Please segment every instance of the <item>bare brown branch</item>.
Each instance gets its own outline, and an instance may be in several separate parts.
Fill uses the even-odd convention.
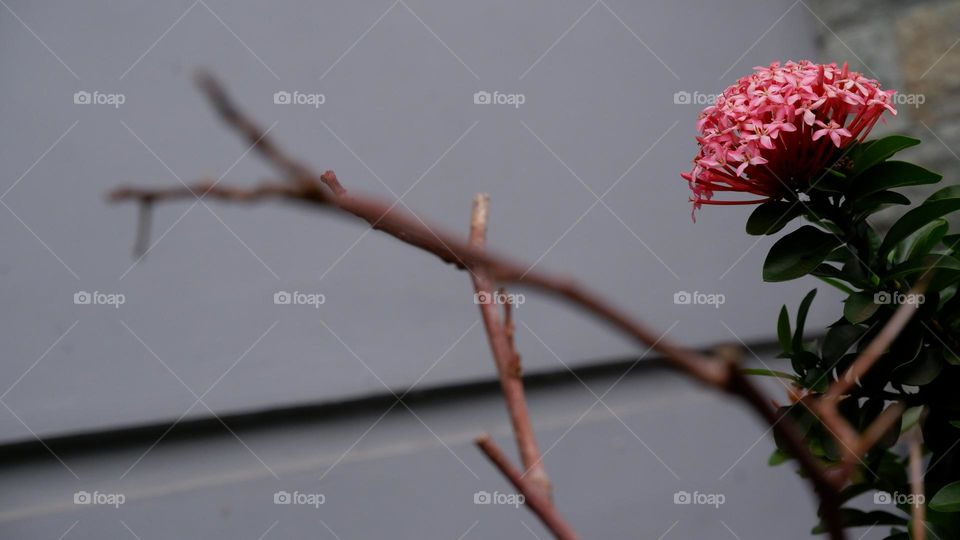
[[[925,515],[926,505],[923,498],[924,494],[924,478],[921,445],[921,436],[919,428],[915,428],[909,442],[909,475],[913,500],[911,511],[912,520],[911,525],[911,540],[926,540]]]
[[[551,489],[550,482],[543,464],[526,403],[521,373],[519,358],[508,335],[505,324],[501,323],[498,306],[493,300],[494,286],[483,267],[477,267],[471,274],[475,292],[475,300],[479,307],[497,369],[502,391],[514,432],[522,464],[525,469],[524,476],[528,478],[533,486],[549,501],[551,497]],[[470,246],[478,250],[485,249],[489,197],[483,194],[479,194],[474,197],[470,231]]]
[[[525,503],[540,519],[547,529],[551,531],[557,540],[579,540],[579,536],[557,511],[550,501],[544,497],[541,491],[537,488],[514,467],[510,463],[508,458],[489,436],[484,435],[476,439],[476,444],[500,471],[525,498]]]

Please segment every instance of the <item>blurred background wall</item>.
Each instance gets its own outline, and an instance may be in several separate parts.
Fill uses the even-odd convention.
[[[960,44],[960,3],[948,0],[928,0],[907,2],[858,0],[847,2],[816,1],[809,3],[818,15],[821,23],[814,26],[821,58],[826,61],[841,58],[846,59],[851,67],[883,82],[886,87],[898,89],[909,102],[898,106],[898,116],[877,132],[898,132],[923,140],[924,144],[911,149],[904,159],[916,162],[941,173],[948,179],[960,178],[960,160],[957,155],[960,144],[960,104],[957,97],[960,92],[960,55],[956,52]],[[922,194],[924,188],[916,188],[913,193]],[[895,213],[887,213],[889,219]]]

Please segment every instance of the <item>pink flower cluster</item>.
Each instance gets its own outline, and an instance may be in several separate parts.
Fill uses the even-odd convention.
[[[690,172],[680,174],[690,185],[695,211],[703,204],[754,204],[777,198],[805,188],[820,178],[852,143],[863,141],[885,111],[897,114],[891,103],[894,90],[882,90],[878,82],[848,70],[847,65],[817,64],[805,60],[754,68],[756,72],[744,77],[725,90],[715,103],[702,111],[697,125],[700,148]],[[738,200],[713,200],[714,192],[738,192],[759,195],[762,199]]]

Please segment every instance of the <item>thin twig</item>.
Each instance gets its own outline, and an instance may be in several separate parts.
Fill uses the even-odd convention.
[[[476,443],[479,448],[511,483],[525,498],[524,504],[530,508],[540,519],[546,528],[551,531],[557,540],[579,540],[579,536],[557,511],[550,501],[543,496],[541,491],[537,488],[514,467],[510,463],[508,458],[489,436],[485,435],[476,439]]]
[[[525,470],[524,474],[548,501],[551,497],[551,486],[539,450],[524,394],[520,363],[505,325],[501,323],[498,307],[493,298],[494,286],[483,267],[478,267],[471,273],[475,294],[475,301],[479,307],[497,369],[503,395],[512,425],[522,463]],[[470,246],[478,250],[485,250],[489,201],[488,195],[479,194],[474,197],[471,217],[470,236]]]
[[[925,540],[926,533],[925,526],[925,514],[926,504],[924,498],[924,483],[922,465],[921,434],[919,428],[914,428],[909,441],[909,469],[911,489],[913,500],[911,512],[912,519],[911,528],[911,540]]]

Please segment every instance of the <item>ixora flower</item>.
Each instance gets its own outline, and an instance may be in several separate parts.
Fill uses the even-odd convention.
[[[799,62],[773,63],[768,67],[756,67],[754,73],[744,77],[725,90],[715,103],[702,111],[697,125],[699,149],[691,171],[680,175],[689,182],[694,210],[705,204],[727,205],[760,203],[803,190],[819,179],[845,152],[852,144],[863,141],[884,112],[897,113],[891,103],[894,90],[882,90],[877,81],[834,64],[817,64],[804,60]],[[734,192],[751,194],[762,198],[722,200],[713,198],[716,192]]]

